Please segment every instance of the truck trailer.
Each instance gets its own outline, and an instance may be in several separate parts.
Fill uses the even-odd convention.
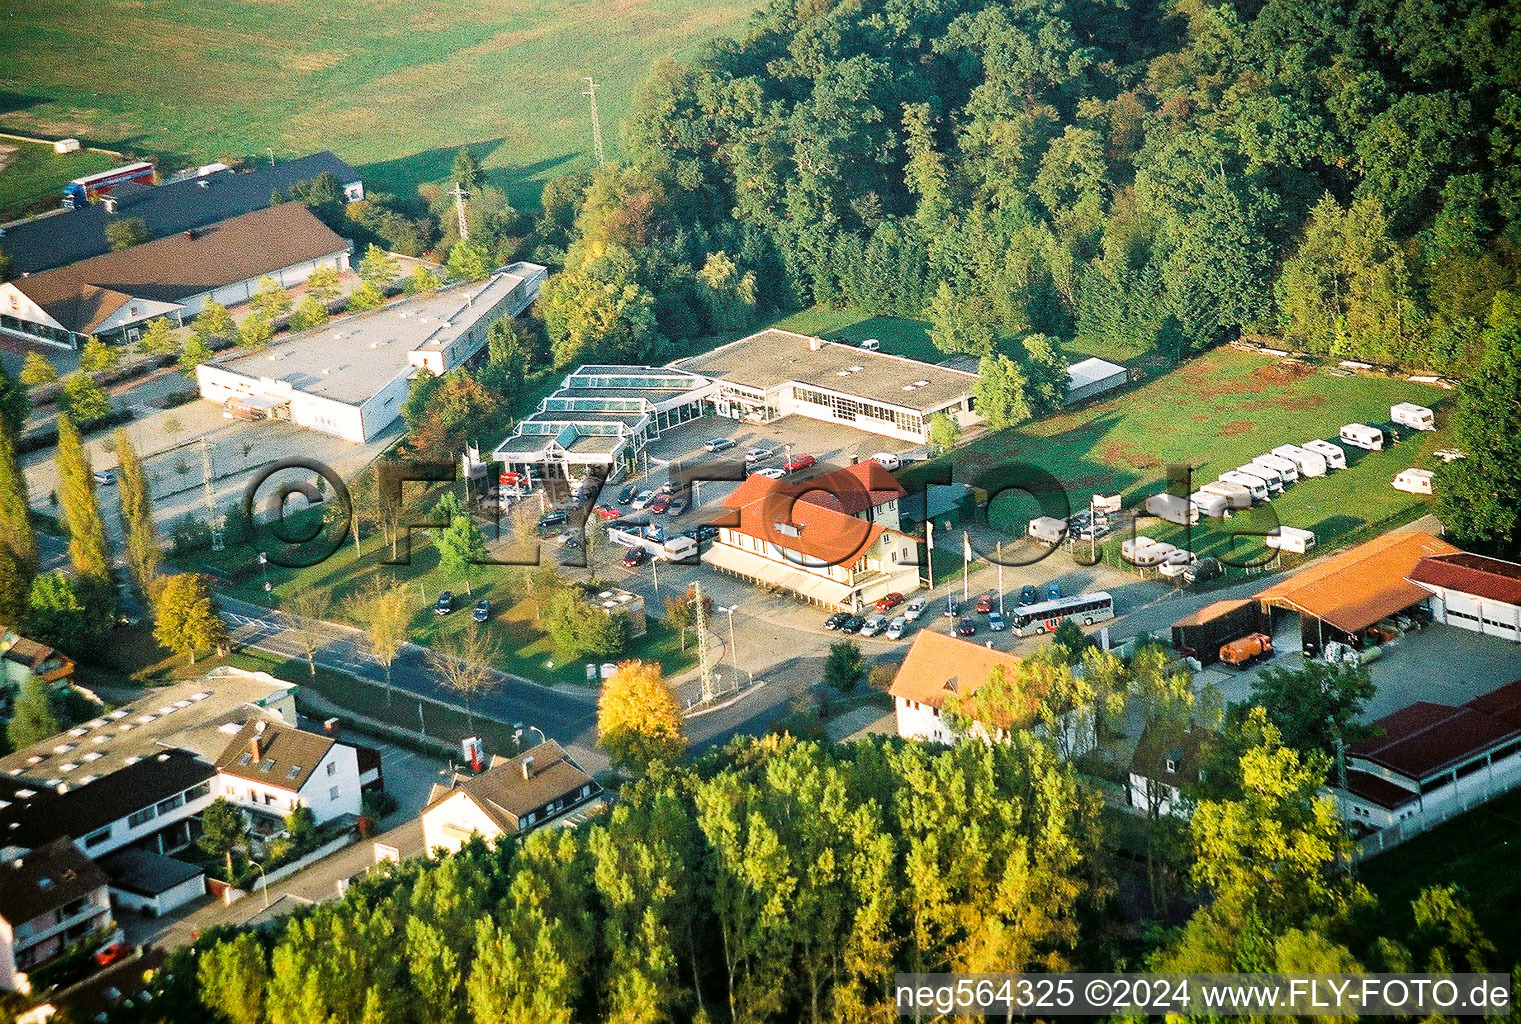
[[[1241,667],[1260,657],[1271,655],[1273,651],[1271,638],[1265,633],[1252,633],[1222,645],[1219,650],[1219,660],[1223,663]]]
[[[1351,423],[1343,426],[1339,433],[1340,440],[1347,444],[1370,451],[1379,451],[1383,449],[1385,441],[1384,434],[1380,429],[1360,423]]]
[[[1228,482],[1223,479],[1202,485],[1199,491],[1200,495],[1214,495],[1224,498],[1231,509],[1238,510],[1250,508],[1253,501],[1252,492],[1246,487],[1239,484]]]
[[[1428,431],[1435,430],[1434,413],[1430,408],[1407,402],[1391,405],[1390,412],[1391,419],[1394,423],[1405,425],[1417,430]]]
[[[1313,439],[1303,443],[1300,447],[1308,451],[1321,455],[1325,460],[1328,471],[1347,468],[1346,452],[1336,443],[1321,439]]]

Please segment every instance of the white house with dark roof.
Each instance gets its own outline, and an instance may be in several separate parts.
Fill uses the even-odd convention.
[[[474,835],[492,843],[502,837],[521,834],[561,818],[569,812],[601,798],[603,789],[552,739],[512,758],[494,757],[491,767],[480,775],[452,780],[449,786],[435,785],[422,815],[425,849],[429,852],[455,852]]]
[[[26,989],[26,973],[50,961],[79,940],[105,930],[112,922],[106,875],[63,838],[22,856],[0,863],[0,989]]]
[[[283,820],[296,806],[308,806],[319,824],[346,814],[356,816],[360,813],[363,787],[357,749],[328,735],[311,732],[260,717],[247,722],[233,737],[216,763],[215,794],[263,819]]]

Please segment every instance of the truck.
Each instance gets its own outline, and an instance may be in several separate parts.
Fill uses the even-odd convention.
[[[1187,498],[1168,492],[1162,492],[1148,497],[1143,504],[1146,512],[1163,520],[1180,525],[1190,525],[1198,521],[1200,511]]]
[[[1395,423],[1405,425],[1417,430],[1427,431],[1435,430],[1434,413],[1432,409],[1409,402],[1403,402],[1391,406],[1390,411],[1391,420]]]
[[[1219,660],[1223,663],[1240,667],[1248,664],[1257,658],[1271,655],[1273,651],[1272,639],[1264,633],[1252,633],[1243,637],[1227,642],[1220,647],[1218,652]]]
[[[1273,448],[1271,454],[1292,462],[1301,478],[1313,478],[1325,476],[1328,469],[1325,456],[1296,445],[1288,444]]]
[[[1347,464],[1345,451],[1338,444],[1322,439],[1311,439],[1298,446],[1308,451],[1321,455],[1325,459],[1328,470],[1345,469]]]
[[[155,172],[154,166],[147,162],[136,162],[74,179],[62,188],[64,208],[77,209],[88,206],[91,201],[102,195],[109,194],[115,187],[130,182],[137,182],[147,185],[152,185]]]
[[[1242,485],[1221,480],[1202,485],[1199,491],[1200,495],[1214,495],[1224,498],[1231,509],[1237,510],[1250,508],[1253,500],[1250,490]]]
[[[1347,444],[1370,451],[1379,451],[1383,449],[1385,440],[1383,432],[1377,428],[1360,423],[1351,423],[1343,426],[1339,432],[1339,439]]]

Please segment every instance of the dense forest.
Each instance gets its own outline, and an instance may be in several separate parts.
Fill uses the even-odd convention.
[[[540,252],[564,268],[545,305],[559,360],[588,351],[645,356],[651,343],[724,330],[760,312],[815,302],[932,320],[945,347],[982,350],[1031,332],[1177,357],[1246,332],[1277,334],[1306,351],[1448,372],[1473,364],[1492,299],[1521,273],[1517,212],[1521,199],[1521,49],[1516,6],[1499,0],[1010,0],[887,0],[877,3],[778,0],[765,6],[742,41],[720,41],[692,63],[662,62],[639,92],[623,131],[632,164],[559,179],[546,190]]]

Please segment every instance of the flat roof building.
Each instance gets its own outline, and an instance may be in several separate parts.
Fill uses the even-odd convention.
[[[199,313],[210,300],[231,306],[250,299],[260,279],[269,275],[285,288],[302,282],[319,267],[347,270],[351,246],[298,203],[288,203],[229,219],[0,284],[0,333],[63,347],[79,348],[90,335],[123,342],[136,340],[147,320],[164,317],[180,322]]]
[[[397,420],[413,379],[423,368],[439,376],[471,360],[485,347],[489,328],[497,320],[518,315],[533,302],[547,274],[544,266],[516,262],[482,282],[463,284],[373,310],[334,320],[321,328],[297,334],[257,352],[242,352],[201,364],[196,370],[201,398],[221,404],[230,413],[280,418],[359,443],[366,443]]]
[[[771,328],[672,365],[716,379],[718,386],[712,400],[718,415],[766,423],[790,415],[800,415],[917,443],[928,442],[930,417],[941,412],[951,416],[964,426],[978,421],[972,403],[977,374]]]

